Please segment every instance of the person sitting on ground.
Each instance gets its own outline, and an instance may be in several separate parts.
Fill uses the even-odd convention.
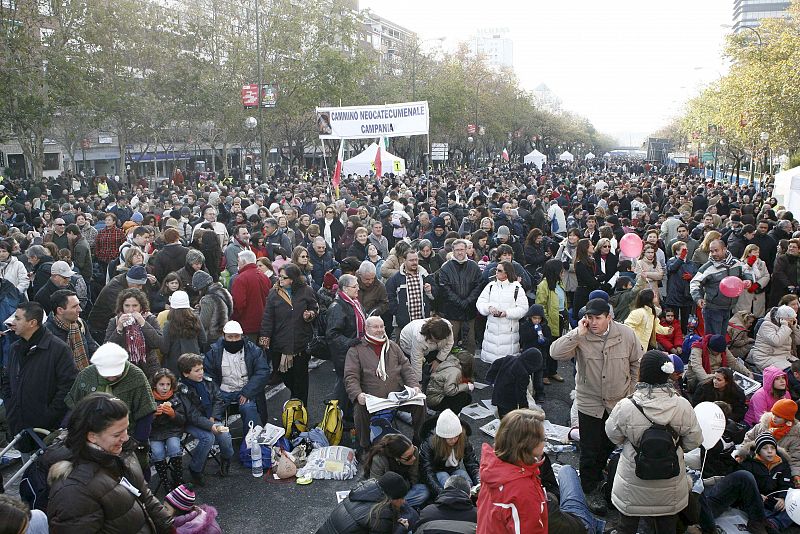
[[[781,399],[790,399],[791,395],[788,391],[788,378],[785,372],[777,368],[771,366],[764,369],[762,384],[762,388],[755,392],[750,400],[748,410],[744,417],[744,422],[751,426],[756,424],[764,413],[769,411],[775,403]]]
[[[167,494],[164,501],[164,506],[172,515],[176,534],[222,534],[222,530],[216,520],[218,512],[213,506],[206,504],[196,505],[196,495],[191,484],[184,484],[177,487]]]
[[[789,461],[785,451],[779,449],[775,438],[770,432],[765,432],[758,435],[750,448],[746,457],[739,456],[740,469],[752,473],[763,501],[766,514],[766,521],[769,527],[777,531],[785,530],[794,524],[786,511],[786,491],[792,487]]]
[[[471,486],[480,483],[479,464],[468,436],[468,426],[463,424],[458,416],[448,409],[442,412],[436,420],[434,431],[425,437],[420,449],[421,469],[425,480],[434,498],[440,494],[447,479],[451,476],[457,474],[470,481]]]
[[[510,355],[494,361],[486,375],[486,380],[493,385],[492,404],[497,407],[498,416],[501,420],[506,414],[515,409],[528,407],[528,392],[532,376],[541,371],[542,365],[542,354],[537,348],[530,348],[517,355]]]
[[[475,389],[473,373],[474,359],[474,353],[462,350],[450,352],[445,360],[438,365],[431,375],[426,390],[426,401],[429,408],[440,412],[449,407],[454,413],[459,414],[462,408],[472,403],[471,392]]]
[[[748,360],[755,365],[760,371],[770,366],[785,370],[789,368],[792,362],[798,359],[794,354],[797,345],[800,345],[800,328],[797,324],[797,313],[790,306],[782,305],[769,311],[767,318],[765,318],[757,332],[754,344]]]
[[[418,515],[405,501],[404,496],[408,493],[409,487],[408,483],[400,474],[390,471],[384,474],[378,479],[369,479],[361,483],[351,490],[346,498],[336,506],[324,524],[317,530],[315,534],[348,534],[352,533],[389,534],[404,534],[416,526]]]
[[[693,392],[697,385],[710,379],[712,373],[721,367],[726,367],[752,378],[752,372],[739,360],[735,358],[727,347],[725,336],[708,334],[692,344],[686,374],[689,390]]]
[[[474,533],[477,527],[477,508],[473,503],[470,496],[471,489],[468,481],[459,475],[455,475],[448,478],[444,485],[444,489],[437,498],[435,502],[422,509],[415,534],[421,534]]]
[[[722,367],[715,370],[714,374],[710,378],[698,385],[692,398],[692,402],[695,406],[702,402],[714,402],[721,401],[727,403],[731,412],[729,417],[734,421],[738,423],[744,419],[748,409],[744,392],[739,385],[735,382],[733,372],[730,368]]]
[[[417,508],[423,505],[430,498],[430,492],[425,483],[420,481],[420,467],[419,450],[408,437],[402,434],[387,434],[377,441],[372,447],[364,463],[364,476],[368,478],[379,479],[387,472],[395,472],[402,476],[408,483],[410,488],[405,497],[406,503],[410,506]]]
[[[0,522],[9,534],[48,534],[48,522],[46,514],[43,511],[35,509],[31,511],[28,506],[20,500],[5,494],[0,494]]]
[[[796,419],[798,405],[790,399],[781,399],[773,405],[771,411],[763,413],[759,422],[752,427],[745,435],[743,442],[737,448],[735,457],[745,457],[758,436],[764,432],[770,432],[777,442],[778,446],[785,450],[788,456],[792,475],[792,484],[794,488],[800,487],[800,424]]]
[[[747,311],[740,311],[735,313],[728,323],[727,336],[730,340],[728,344],[728,348],[735,357],[746,361],[755,341],[754,338],[750,337],[751,330],[756,321],[756,316]]]
[[[676,314],[674,309],[670,308],[666,308],[663,312],[662,317],[660,320],[660,325],[665,328],[672,328],[672,334],[656,334],[656,339],[658,346],[667,353],[681,355],[684,336],[679,323],[676,319]]]

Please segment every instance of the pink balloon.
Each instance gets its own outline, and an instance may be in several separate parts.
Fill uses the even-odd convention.
[[[733,276],[729,276],[722,279],[719,284],[720,292],[725,296],[731,298],[736,298],[743,292],[744,284],[740,278]]]
[[[642,251],[643,247],[643,243],[640,237],[634,233],[626,233],[621,239],[619,244],[621,252],[626,256],[630,258],[638,258]]]

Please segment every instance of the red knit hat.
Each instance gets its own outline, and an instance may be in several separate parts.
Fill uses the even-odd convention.
[[[776,416],[788,421],[794,421],[798,408],[797,404],[793,400],[784,398],[777,401],[772,407],[771,412]]]
[[[326,272],[323,279],[323,286],[327,289],[332,289],[334,285],[336,285],[338,281],[334,274],[330,272]]]

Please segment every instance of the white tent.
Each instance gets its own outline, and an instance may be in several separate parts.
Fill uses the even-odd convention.
[[[775,175],[774,182],[773,196],[777,199],[779,205],[785,206],[787,210],[796,213],[800,211],[800,166],[783,171]]]
[[[595,159],[596,156],[592,153],[590,152],[585,155],[585,159],[588,160]]]
[[[535,149],[532,152],[524,156],[524,164],[532,163],[541,170],[543,165],[547,160],[547,156]]]
[[[342,171],[342,175],[353,174],[362,176],[366,176],[375,171],[374,163],[378,149],[377,143],[372,143],[361,153],[343,162]],[[406,171],[406,166],[404,160],[390,153],[386,149],[381,149],[381,157],[382,173],[393,173],[396,175],[404,175]]]
[[[574,157],[569,151],[565,151],[559,156],[559,160],[562,161],[574,161]]]
[[[607,152],[602,156],[605,158],[610,158],[611,156],[612,155],[608,152]]]

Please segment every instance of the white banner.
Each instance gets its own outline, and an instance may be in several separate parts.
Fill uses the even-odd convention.
[[[427,101],[415,102],[374,106],[362,106],[323,108],[316,108],[319,133],[321,139],[353,139],[421,135],[427,135],[429,130],[429,110]]]

